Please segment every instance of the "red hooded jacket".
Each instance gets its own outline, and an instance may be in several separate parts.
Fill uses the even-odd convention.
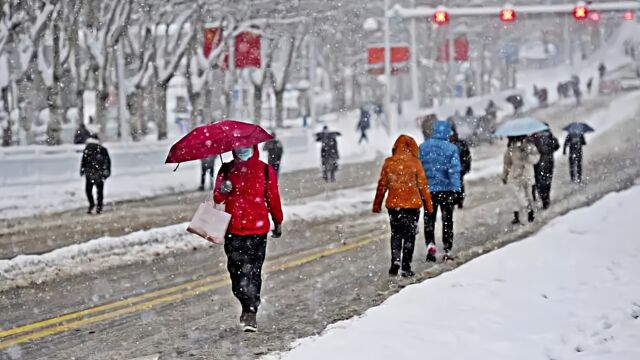
[[[235,235],[243,236],[265,234],[269,232],[270,228],[269,213],[275,224],[280,224],[284,221],[277,181],[277,175],[272,167],[259,160],[259,151],[257,145],[253,147],[253,155],[248,161],[243,161],[236,157],[228,168],[219,172],[216,181],[214,196],[214,203],[225,203],[225,211],[231,215],[231,220],[229,225],[228,232]],[[221,185],[225,180],[229,180],[233,186],[231,193],[225,195],[220,192]],[[265,168],[269,172],[265,190]]]

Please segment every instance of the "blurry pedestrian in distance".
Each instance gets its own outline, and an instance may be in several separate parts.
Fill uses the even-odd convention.
[[[435,261],[437,250],[435,244],[435,224],[439,207],[442,212],[443,232],[442,239],[444,246],[444,252],[443,261],[453,259],[451,252],[453,245],[453,216],[454,208],[458,194],[461,190],[461,169],[459,152],[457,147],[448,140],[451,133],[451,127],[447,121],[434,121],[430,135],[420,146],[420,159],[428,180],[430,192],[433,204],[433,212],[425,214],[425,239],[427,246],[427,261]]]
[[[580,79],[577,75],[573,75],[571,81],[571,86],[574,96],[576,100],[576,106],[580,106],[581,104],[581,99],[582,93],[580,89]]]
[[[538,88],[535,84],[533,88],[534,95],[538,101],[540,107],[546,107],[548,104],[548,93],[546,88]]]
[[[75,131],[73,140],[74,144],[84,144],[91,134],[87,128],[86,128],[85,124],[81,122],[78,127]]]
[[[606,68],[605,64],[601,62],[598,67],[598,72],[600,80],[601,79],[605,76],[607,68]]]
[[[421,124],[421,127],[422,133],[425,139],[427,139],[431,137],[433,131],[433,127],[434,123],[437,121],[437,116],[434,114],[427,114]]]
[[[109,154],[106,148],[100,144],[98,135],[92,134],[86,141],[86,146],[83,153],[80,170],[80,176],[85,176],[85,190],[89,205],[87,213],[91,214],[95,207],[97,215],[103,211],[103,201],[104,183],[111,173],[111,162]],[[96,187],[97,197],[97,208],[93,196],[93,187]]]
[[[489,101],[486,108],[485,109],[485,115],[491,118],[491,119],[494,123],[497,119],[497,114],[498,108],[494,101],[493,100],[489,100]]]
[[[370,142],[369,141],[366,133],[370,127],[370,114],[368,110],[361,106],[360,111],[360,116],[356,129],[361,132],[361,135],[358,143],[361,144],[363,140],[364,141]]]
[[[569,133],[565,139],[563,150],[563,155],[566,155],[567,149],[569,147],[569,165],[571,181],[575,183],[582,183],[582,174],[583,152],[582,147],[586,145],[586,141],[583,134],[575,133]]]
[[[592,94],[591,93],[593,82],[593,77],[590,77],[587,81],[586,85],[588,93],[588,94]]]
[[[373,205],[373,213],[380,213],[385,195],[388,193],[385,204],[389,214],[391,233],[391,265],[389,269],[389,274],[395,277],[401,269],[401,276],[408,277],[415,275],[411,267],[421,207],[427,215],[433,212],[432,202],[425,173],[419,158],[419,148],[414,139],[406,135],[400,135],[393,146],[392,155],[386,159],[382,168]]]
[[[531,139],[532,139],[540,155],[540,159],[534,166],[535,184],[532,190],[532,194],[535,202],[536,194],[540,197],[544,209],[547,209],[550,205],[550,194],[554,171],[554,154],[560,147],[558,140],[549,129],[532,135]]]
[[[450,142],[454,144],[458,149],[460,160],[461,167],[460,176],[460,181],[461,189],[459,193],[457,193],[457,198],[455,202],[459,209],[462,209],[464,205],[464,200],[466,196],[464,182],[464,176],[470,172],[471,168],[471,154],[469,146],[466,141],[460,139],[454,122],[450,118],[449,122],[452,130],[451,134],[449,138]]]
[[[201,159],[201,180],[200,184],[199,191],[204,191],[206,182],[207,174],[209,174],[210,186],[212,190],[214,186],[214,169],[216,160],[216,156],[211,156],[207,158]]]
[[[316,134],[316,141],[321,143],[321,158],[323,178],[326,182],[335,182],[335,174],[338,169],[339,154],[338,149],[337,137],[342,135],[338,132],[330,131],[328,127],[324,125],[322,132]]]
[[[279,175],[279,170],[283,153],[283,145],[281,141],[277,137],[275,131],[272,131],[271,134],[273,138],[267,141],[263,146],[263,150],[267,152],[268,156],[268,162],[272,167],[277,175]]]
[[[513,95],[508,96],[505,100],[513,106],[514,113],[514,116],[519,115],[520,111],[524,105],[524,102],[523,97],[517,94],[513,94]]]
[[[282,234],[283,215],[276,173],[270,166],[260,160],[258,146],[233,149],[233,161],[223,164],[217,176],[213,199],[216,204],[225,203],[225,212],[230,214],[231,218],[225,239],[224,250],[227,257],[227,267],[231,280],[232,292],[239,301],[242,308],[240,323],[245,332],[257,332],[257,314],[261,301],[261,290],[262,282],[261,273],[266,254],[267,238],[270,229],[274,238],[279,238]],[[269,214],[275,226],[271,230]]]
[[[532,192],[531,190],[534,183],[534,172],[533,165],[537,163],[540,159],[540,155],[534,143],[526,136],[514,136],[508,138],[508,145],[504,157],[502,177],[503,184],[510,184],[514,195],[517,200],[518,205],[514,213],[514,218],[511,224],[521,224],[520,218],[521,210],[526,209],[528,217],[528,222],[534,222],[534,212]]]

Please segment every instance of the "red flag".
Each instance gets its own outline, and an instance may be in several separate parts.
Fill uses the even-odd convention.
[[[212,50],[220,45],[222,41],[222,36],[223,32],[222,28],[204,28],[204,36],[203,53],[206,58],[208,58]]]
[[[468,61],[469,44],[468,39],[464,36],[460,36],[454,40],[454,61]],[[441,62],[448,62],[450,57],[449,46],[449,42],[447,39],[437,50],[436,61]]]
[[[260,35],[249,32],[242,32],[235,37],[235,51],[234,55],[235,59],[235,66],[237,69],[248,68],[261,68],[261,40]],[[226,54],[224,62],[224,68],[227,68],[228,64],[228,54]]]

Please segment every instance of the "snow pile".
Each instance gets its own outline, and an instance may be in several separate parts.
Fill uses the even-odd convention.
[[[465,359],[640,359],[640,278],[640,244],[637,237],[637,215],[640,210],[640,186],[624,192],[609,195],[590,207],[577,210],[553,221],[534,236],[478,258],[452,271],[403,290],[361,316],[330,326],[322,335],[298,341],[291,352],[267,356],[263,359],[320,359],[329,358],[372,359]],[[602,242],[615,241],[613,248]]]
[[[27,286],[34,283],[38,284],[62,277],[124,265],[139,261],[150,261],[157,257],[178,252],[209,247],[210,243],[186,231],[188,222],[175,225],[135,232],[119,237],[103,237],[86,242],[57,249],[41,255],[20,255],[8,260],[0,260],[0,291],[16,287]],[[370,187],[358,188],[333,192],[305,199],[284,208],[286,221],[321,221],[337,217],[362,213],[370,210],[374,189]]]

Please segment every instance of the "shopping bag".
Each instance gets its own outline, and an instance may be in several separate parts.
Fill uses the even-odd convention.
[[[216,205],[210,200],[200,204],[193,217],[191,222],[186,230],[211,242],[218,244],[224,244],[224,240],[229,223],[232,216],[224,211],[224,205]]]

